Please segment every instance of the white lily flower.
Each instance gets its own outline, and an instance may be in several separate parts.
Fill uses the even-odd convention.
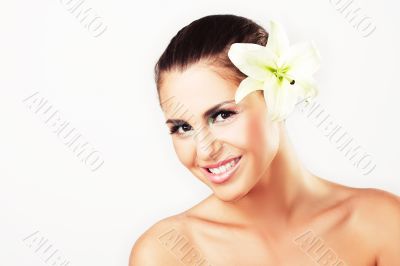
[[[271,119],[280,121],[287,118],[299,101],[317,96],[318,92],[315,82],[312,76],[319,67],[320,56],[313,42],[302,42],[289,47],[289,42],[286,34],[280,25],[276,21],[271,21],[268,41],[266,46],[250,43],[233,43],[228,53],[228,57],[237,68],[247,76],[240,84],[235,95],[235,102],[238,103],[247,95],[256,90],[264,90],[264,97]]]

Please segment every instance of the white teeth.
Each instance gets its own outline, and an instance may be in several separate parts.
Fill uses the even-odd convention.
[[[228,163],[224,165],[217,168],[208,168],[210,172],[214,173],[215,174],[219,174],[225,172],[234,166],[238,160],[236,158],[235,160]]]

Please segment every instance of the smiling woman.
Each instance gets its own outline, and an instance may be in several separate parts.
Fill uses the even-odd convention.
[[[272,96],[261,89],[255,89],[240,101],[235,101],[237,89],[247,76],[229,60],[228,53],[233,43],[250,43],[268,47],[267,42],[270,37],[265,29],[250,19],[234,15],[210,15],[194,21],[182,29],[175,35],[155,66],[155,77],[160,104],[169,129],[176,154],[182,164],[197,178],[213,191],[211,195],[186,211],[164,219],[151,226],[134,244],[130,257],[130,265],[270,265],[382,265],[400,265],[400,198],[383,190],[353,188],[334,183],[317,176],[307,170],[297,156],[286,131],[285,120],[274,120],[270,114],[276,111],[271,105]],[[285,68],[285,72],[275,73],[280,80],[296,87],[301,80],[293,81],[287,74],[289,69]],[[274,86],[270,82],[265,87]]]

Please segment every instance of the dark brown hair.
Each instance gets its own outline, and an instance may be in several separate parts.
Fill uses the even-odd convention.
[[[253,21],[247,18],[240,16],[228,14],[220,14],[218,15],[209,15],[196,20],[181,29],[171,40],[154,67],[154,72],[158,95],[163,81],[162,74],[169,71],[174,70],[184,71],[192,64],[197,63],[201,61],[216,67],[221,67],[228,71],[224,72],[223,78],[232,80],[238,84],[247,76],[233,65],[227,55],[230,45],[237,42],[246,43],[253,43],[266,46],[268,38],[268,33],[264,28]]]

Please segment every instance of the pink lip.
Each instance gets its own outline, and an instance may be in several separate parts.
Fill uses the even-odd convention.
[[[220,167],[220,166],[225,164],[239,157],[241,156],[239,156],[237,157],[236,157],[224,160],[219,162],[215,164],[212,164],[203,166],[203,168],[215,168]]]
[[[225,160],[213,165],[208,165],[205,167],[201,167],[202,170],[210,181],[214,182],[212,183],[220,184],[226,181],[231,177],[238,167],[240,163],[241,157],[240,155],[239,157],[237,157]],[[236,159],[239,159],[234,166],[227,171],[223,173],[219,174],[214,174],[208,171],[206,168],[215,168]]]

